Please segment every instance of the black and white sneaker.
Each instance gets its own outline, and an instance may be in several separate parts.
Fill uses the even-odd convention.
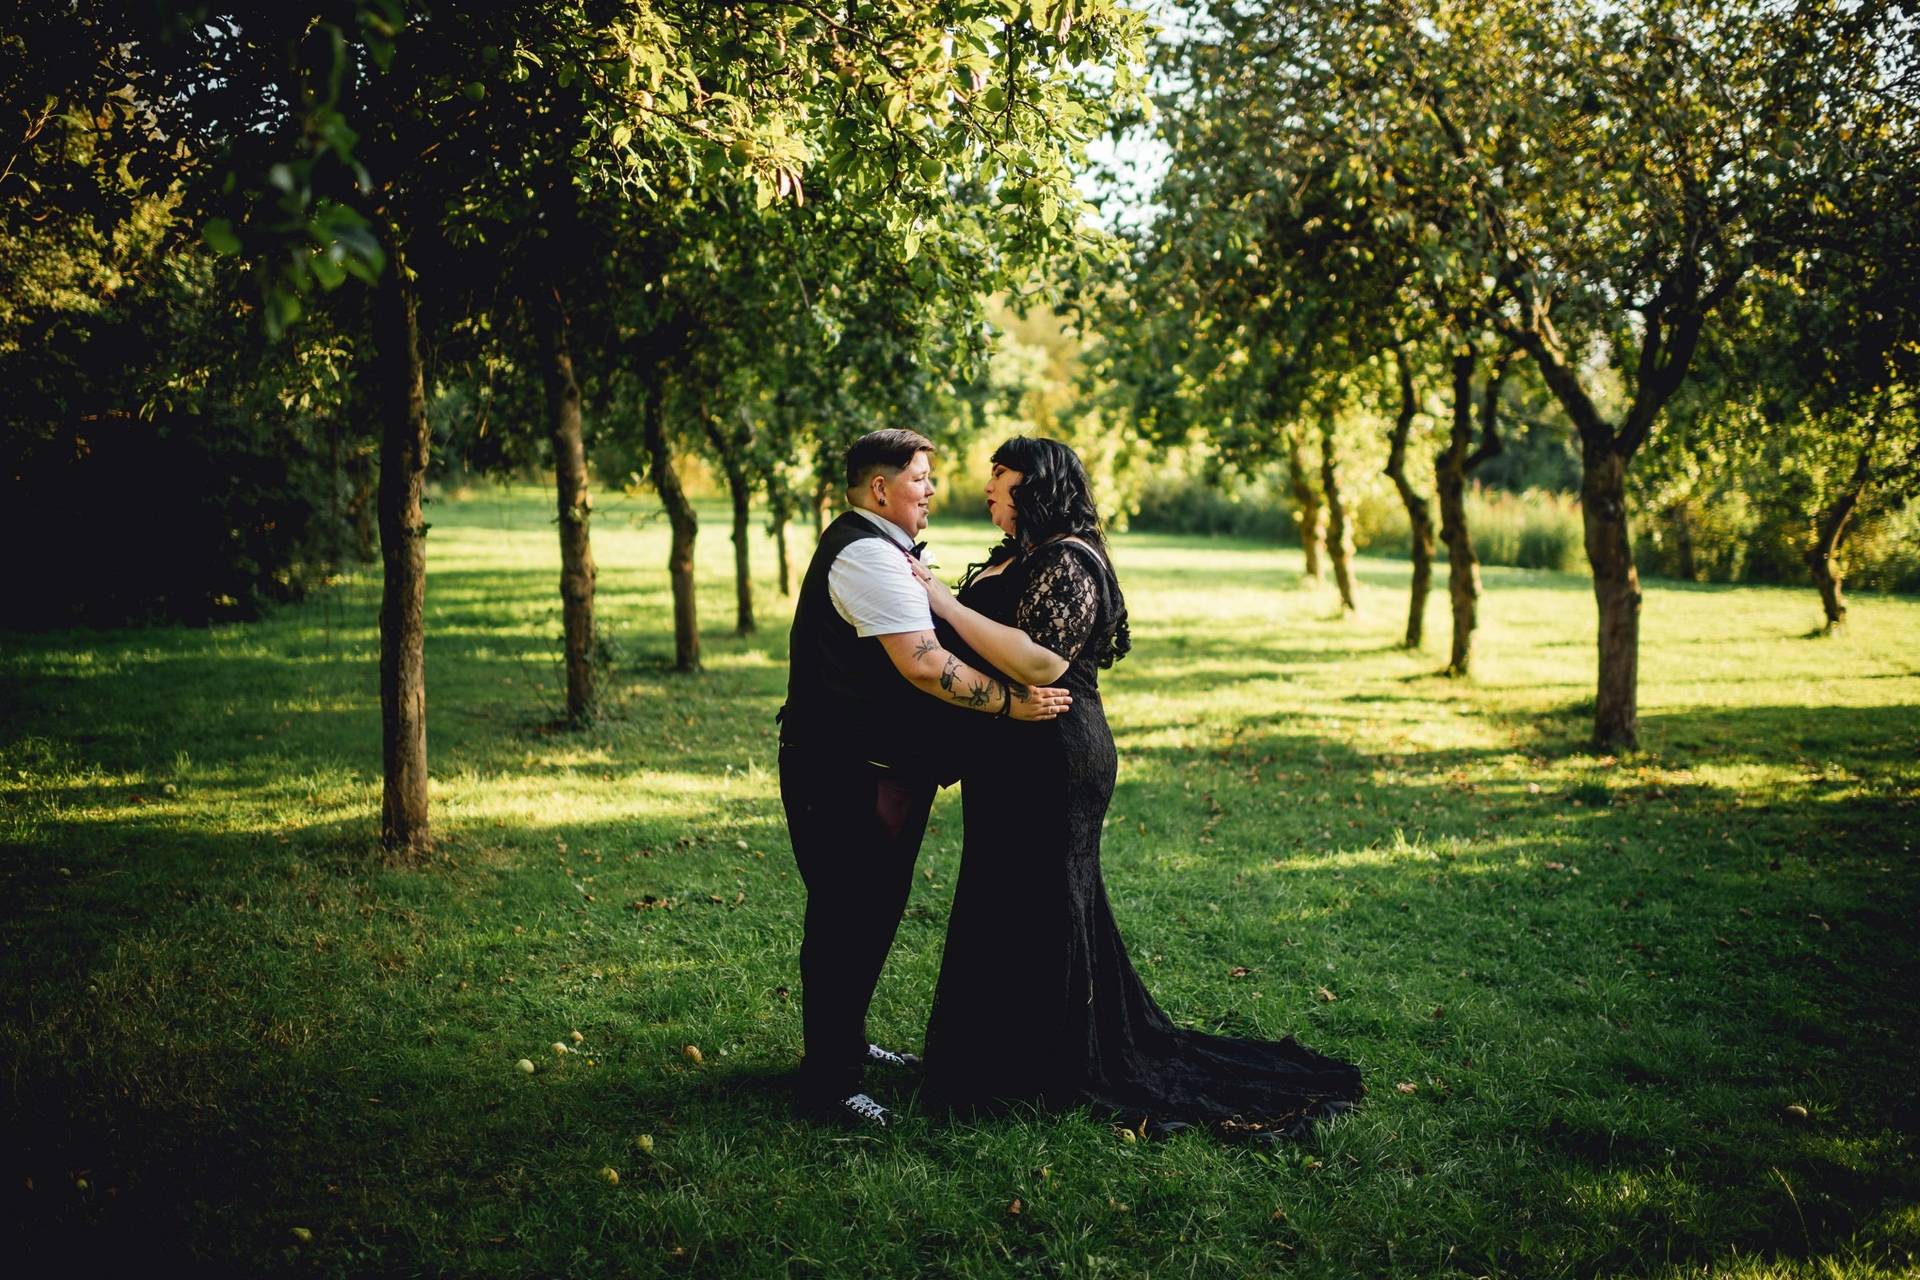
[[[917,1072],[922,1069],[922,1059],[913,1053],[895,1052],[871,1043],[867,1047],[866,1062],[871,1065],[890,1067],[896,1069]]]
[[[887,1129],[893,1114],[866,1093],[861,1092],[839,1100],[827,1108],[828,1113],[836,1120],[854,1127],[869,1129]]]

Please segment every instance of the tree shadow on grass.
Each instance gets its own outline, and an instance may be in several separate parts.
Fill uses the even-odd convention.
[[[1127,659],[1101,676],[1109,691],[1154,696],[1207,692],[1251,680],[1284,679],[1293,674],[1355,657],[1379,655],[1401,651],[1396,644],[1362,644],[1359,637],[1336,638],[1325,644],[1283,644],[1255,635],[1215,635],[1196,638],[1184,636],[1175,641],[1154,639],[1141,643]]]
[[[1890,704],[1874,706],[1759,705],[1648,710],[1639,715],[1641,751],[1670,765],[1680,762],[1782,764],[1815,763],[1821,755],[1842,756],[1888,769],[1920,758],[1920,704]],[[1604,757],[1591,745],[1593,698],[1587,696],[1547,708],[1516,713],[1489,706],[1479,713],[1508,731],[1532,753],[1551,758],[1585,755]],[[1778,683],[1755,677],[1715,681],[1732,684]],[[1502,693],[1514,689],[1553,689],[1561,686],[1502,686]]]
[[[1691,752],[1701,757],[1769,763],[1787,763],[1844,757],[1882,766],[1912,765],[1920,755],[1920,704],[1894,704],[1871,707],[1748,706],[1648,712],[1641,717],[1643,737],[1664,750]]]
[[[1299,1027],[1310,1044],[1363,1057],[1383,1108],[1391,1079],[1419,1079],[1421,1126],[1532,1149],[1535,1180],[1572,1190],[1598,1178],[1666,1177],[1766,1197],[1765,1161],[1822,1198],[1808,1208],[1805,1243],[1762,1225],[1739,1225],[1742,1246],[1818,1253],[1903,1192],[1881,1172],[1848,1173],[1809,1135],[1780,1132],[1768,1082],[1748,1081],[1733,1096],[1767,1113],[1703,1138],[1688,1109],[1715,1106],[1699,1082],[1782,1034],[1830,1054],[1832,1028],[1892,1024],[1892,1008],[1862,994],[1781,1008],[1775,1023],[1753,1029],[1728,1020],[1774,994],[1765,983],[1801,967],[1765,939],[1786,920],[1772,911],[1681,928],[1654,905],[1676,886],[1672,867],[1603,852],[1650,812],[1453,778],[1483,752],[1403,755],[1421,773],[1376,781],[1383,759],[1274,719],[1218,753],[1147,749],[1116,803],[1128,813],[1209,807],[1182,787],[1194,758],[1222,775],[1263,768],[1263,778],[1232,790],[1216,777],[1202,780],[1225,813],[1183,899],[1157,899],[1150,859],[1160,828],[1113,851],[1109,872],[1138,961],[1166,952],[1147,978],[1186,1022],[1253,1030],[1227,962],[1253,959],[1263,983],[1337,959],[1339,1001],[1315,1006],[1270,986],[1276,1006],[1318,1010]],[[124,1040],[97,1063],[78,1052],[25,1073],[24,1163],[46,1182],[76,1167],[121,1196],[110,1204],[60,1191],[34,1228],[139,1234],[160,1251],[249,1260],[273,1257],[291,1219],[356,1239],[387,1265],[421,1264],[436,1246],[398,1213],[401,1200],[453,1222],[510,1231],[519,1216],[565,1213],[602,1166],[620,1166],[624,1187],[693,1188],[739,1160],[797,1161],[831,1183],[842,1146],[886,1160],[886,1146],[812,1130],[791,1115],[782,1061],[795,1032],[791,1007],[763,1028],[746,1009],[709,1010],[705,984],[674,990],[724,947],[794,948],[798,924],[791,900],[727,943],[712,936],[745,917],[716,905],[638,913],[573,902],[556,878],[540,909],[522,895],[506,913],[469,903],[496,936],[510,919],[532,919],[528,940],[491,941],[467,991],[452,961],[479,941],[423,939],[440,953],[382,980],[363,967],[334,985],[303,983],[304,1015],[330,1027],[325,1053],[280,1043],[249,1018],[245,976],[232,977],[241,1000],[204,1003],[207,1040],[243,1039],[248,1054],[168,1069],[165,1043]],[[572,979],[538,978],[562,955],[570,973],[652,955],[679,964],[595,1006],[582,1055],[546,1059],[530,1081],[512,1070],[514,1053],[534,1054],[573,1017]],[[1668,996],[1638,969],[1666,971],[1715,927],[1761,954],[1719,975],[1722,993]],[[1388,851],[1409,798],[1422,800],[1459,843],[1441,856]],[[1835,938],[1815,951],[1853,991],[1885,950]],[[424,918],[491,892],[479,870],[454,868],[413,878],[448,900]],[[1533,1080],[1532,1047],[1507,1042],[1516,1030],[1563,1041],[1576,1075]],[[1281,814],[1262,824],[1272,851],[1251,856],[1241,807],[1280,787]],[[724,837],[677,864],[690,885],[741,856]],[[472,1048],[430,1055],[404,1048],[423,1028],[462,1029]],[[1845,1048],[1879,1062],[1912,1034],[1853,1030]],[[365,903],[400,943],[413,927],[389,911],[400,883],[388,877]],[[623,826],[580,822],[565,830],[572,847],[617,848]],[[921,1162],[959,1170],[968,1154],[933,1127]],[[1665,1040],[1668,1030],[1704,1018],[1725,1043]],[[238,932],[208,938],[208,964],[233,964]],[[1666,815],[1707,831],[1727,817],[1702,805]],[[1746,873],[1730,870],[1718,892],[1762,904]],[[242,863],[240,851],[195,837],[198,858]],[[491,979],[504,964],[534,988],[526,1000]],[[141,926],[163,934],[204,918],[159,916]],[[772,841],[778,815],[759,813],[749,839]],[[1217,915],[1190,899],[1196,888],[1234,904]],[[704,1068],[682,1058],[678,1045],[698,1039],[708,1051]],[[1586,865],[1584,878],[1546,869],[1549,857]],[[1457,919],[1454,931],[1408,930],[1422,919]],[[1680,1253],[1713,1257],[1722,1247],[1699,1238]],[[213,1204],[239,1210],[219,1239]],[[127,1067],[143,1082],[131,1098],[116,1091]],[[636,1132],[656,1138],[651,1158],[632,1149]],[[1613,977],[1615,954],[1632,956],[1634,973]],[[346,838],[336,826],[309,832],[322,843]],[[42,957],[58,950],[47,937],[25,943]],[[481,830],[450,838],[458,854]],[[1868,1118],[1888,1104],[1869,1091]],[[1771,1200],[1738,1221],[1772,1215]]]
[[[375,784],[357,709],[276,710],[308,691],[277,658],[198,654],[186,642],[157,693],[138,666],[67,681],[29,707],[8,750],[36,735],[55,815],[35,818],[36,842],[0,851],[10,895],[6,1002],[16,1024],[60,1031],[57,1048],[17,1056],[9,1127],[42,1192],[12,1192],[11,1217],[33,1231],[142,1238],[154,1253],[274,1264],[299,1221],[363,1248],[368,1270],[430,1269],[443,1242],[414,1206],[491,1238],[573,1220],[603,1164],[698,1200],[741,1153],[801,1163],[830,1188],[837,1166],[788,1110],[780,1066],[797,1051],[797,1014],[774,990],[799,939],[798,888],[774,870],[785,849],[777,807],[763,796],[684,803],[671,819],[567,820],[501,833],[482,817],[442,819],[448,862],[414,873],[368,859],[373,817],[312,813],[242,830],[210,830],[125,804],[131,782],[88,779],[86,766],[154,771],[185,750],[230,805],[344,768]],[[1742,1248],[1811,1257],[1840,1251],[1851,1229],[1912,1191],[1884,1160],[1850,1172],[1830,1142],[1896,1128],[1916,1022],[1911,866],[1880,874],[1888,833],[1912,830],[1911,797],[1806,789],[1734,805],[1721,787],[1639,781],[1622,766],[1549,782],[1481,769],[1515,747],[1370,752],[1276,712],[1249,718],[1218,747],[1128,747],[1107,864],[1122,927],[1157,994],[1188,1023],[1288,1031],[1364,1062],[1376,1095],[1350,1142],[1386,1125],[1437,1172],[1485,1145],[1514,1150],[1555,1204],[1673,1178],[1736,1226],[1663,1226],[1660,1207],[1616,1226],[1681,1234],[1676,1257],[1724,1257],[1728,1231]],[[1653,713],[1642,722],[1664,753],[1775,764],[1830,757],[1896,778],[1910,766],[1914,707],[1876,709],[1776,707]],[[667,763],[702,779],[766,736],[779,673],[755,668],[694,687],[642,675],[638,690],[678,692],[579,742],[615,753],[624,736],[681,728],[688,751]],[[435,737],[437,761],[522,771],[526,734],[506,716]],[[515,1071],[580,1018],[602,1065],[554,1054],[530,1080]],[[1520,750],[1544,756],[1583,716],[1511,717]],[[1786,1127],[1784,1101],[1825,1101],[1819,1126]],[[1541,1264],[1516,1237],[1491,1244],[1517,1273]],[[1575,1261],[1630,1270],[1635,1260],[1602,1241]],[[931,1136],[932,1166],[963,1168],[969,1150]],[[357,671],[317,682],[328,696],[367,695]],[[1322,664],[1346,650],[1278,649],[1280,663]],[[240,710],[211,734],[202,708],[232,696]],[[635,1130],[660,1139],[657,1171],[631,1152]],[[559,1269],[577,1236],[562,1241],[525,1269]],[[1214,684],[1164,672],[1170,692],[1245,679],[1220,671]],[[1195,662],[1229,663],[1225,641],[1203,643]],[[593,778],[622,766],[588,759],[563,766]],[[902,929],[925,968],[934,942]],[[696,1038],[708,1050],[705,1069],[679,1055]],[[1776,1190],[1769,1168],[1792,1180],[1800,1207]],[[74,722],[93,737],[55,741]]]
[[[1559,592],[1575,592],[1591,596],[1591,579],[1584,575],[1552,570],[1481,564],[1482,587],[1490,591],[1511,590],[1545,590]],[[1411,589],[1411,567],[1409,563],[1382,556],[1355,557],[1353,573],[1357,584],[1386,593],[1397,593],[1404,599]],[[1436,608],[1444,610],[1446,599],[1446,568],[1444,559],[1436,565],[1432,596],[1429,602],[1429,618]]]
[[[1272,726],[1216,751],[1137,747],[1115,807],[1126,814],[1174,810],[1154,826],[1109,841],[1108,878],[1135,950],[1184,948],[1219,967],[1261,954],[1247,927],[1218,916],[1178,922],[1156,912],[1155,874],[1169,850],[1185,850],[1182,878],[1211,877],[1242,913],[1308,920],[1344,970],[1369,958],[1434,1009],[1434,1034],[1465,1029],[1461,1012],[1490,1001],[1528,1011],[1521,1022],[1551,1030],[1580,1066],[1535,1103],[1538,1129],[1515,1132],[1578,1165],[1630,1170],[1662,1166],[1678,1149],[1719,1170],[1709,1176],[1771,1195],[1756,1149],[1825,1198],[1804,1239],[1753,1226],[1748,1243],[1795,1253],[1839,1240],[1907,1193],[1899,1180],[1850,1170],[1810,1131],[1783,1130],[1780,1089],[1802,1087],[1747,1067],[1796,1058],[1850,1079],[1837,1104],[1868,1134],[1914,1113],[1890,1082],[1916,1047],[1920,951],[1905,924],[1917,906],[1910,857],[1891,863],[1889,841],[1913,827],[1914,797],[1784,793],[1758,804],[1718,786],[1643,782],[1625,765],[1542,789],[1530,776],[1488,776],[1476,768],[1492,751],[1361,753],[1318,734]],[[1703,1110],[1738,1105],[1725,1140],[1571,1105],[1591,1090],[1620,1090],[1635,1075]],[[1421,1028],[1351,1003],[1343,987],[1308,1037],[1392,1054]],[[1763,708],[1750,715],[1716,713],[1711,725],[1766,760],[1805,749],[1805,708]],[[1911,764],[1886,717],[1850,708],[1824,739],[1841,758]],[[1458,933],[1401,944],[1408,921],[1457,920]],[[1276,857],[1263,867],[1246,856],[1256,830]],[[1456,1061],[1429,1069],[1455,1081],[1476,1069]],[[1701,1018],[1718,1042],[1686,1047]]]

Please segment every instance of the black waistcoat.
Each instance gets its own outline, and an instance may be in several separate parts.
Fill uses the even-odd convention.
[[[864,515],[849,510],[824,530],[799,590],[791,632],[788,696],[780,715],[782,743],[837,757],[869,761],[944,783],[955,781],[968,717],[981,714],[956,707],[918,689],[899,673],[877,637],[862,638],[835,608],[829,590],[829,571],[843,549],[862,538],[887,538],[886,534]]]

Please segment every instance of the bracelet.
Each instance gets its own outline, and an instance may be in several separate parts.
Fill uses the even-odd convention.
[[[1010,717],[1012,700],[1011,683],[1003,681],[1003,687],[1004,699],[1003,706],[996,714],[996,718],[1005,717]]]

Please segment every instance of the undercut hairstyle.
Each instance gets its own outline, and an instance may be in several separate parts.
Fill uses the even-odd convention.
[[[845,459],[847,489],[851,493],[862,489],[874,474],[884,472],[891,476],[907,468],[919,453],[936,453],[935,447],[929,439],[917,432],[903,428],[890,428],[875,431],[861,437],[848,448]]]

